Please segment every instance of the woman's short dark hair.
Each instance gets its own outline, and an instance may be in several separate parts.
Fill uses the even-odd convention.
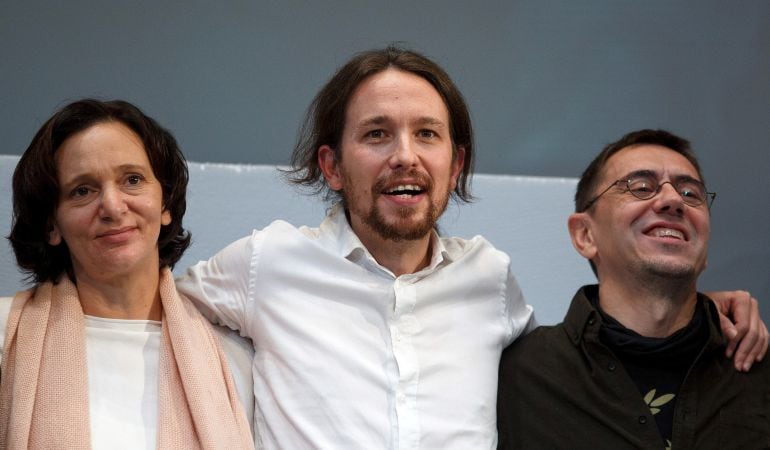
[[[451,137],[454,151],[461,147],[465,149],[464,165],[453,195],[464,201],[471,201],[470,184],[474,161],[473,131],[469,112],[463,96],[444,70],[431,60],[419,53],[394,46],[363,52],[355,56],[337,71],[316,96],[309,107],[291,158],[291,168],[288,172],[290,181],[297,184],[308,186],[325,195],[326,199],[339,198],[339,193],[329,190],[318,164],[318,149],[325,144],[338,153],[345,124],[347,106],[354,91],[367,78],[390,68],[412,73],[428,81],[441,96],[447,108],[450,122]]]
[[[99,123],[118,122],[128,127],[140,137],[154,173],[162,187],[163,206],[171,215],[171,224],[161,227],[158,242],[160,266],[173,267],[190,244],[191,236],[182,226],[182,219],[186,209],[186,191],[188,180],[187,163],[173,135],[132,104],[121,100],[103,101],[92,99],[84,99],[66,105],[57,112],[41,127],[20,159],[13,175],[13,223],[9,238],[20,268],[29,274],[29,279],[35,282],[56,281],[65,271],[74,279],[71,256],[65,242],[53,247],[47,242],[59,200],[59,186],[55,153],[66,139]]]

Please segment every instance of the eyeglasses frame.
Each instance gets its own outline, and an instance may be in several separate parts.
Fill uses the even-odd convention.
[[[601,197],[613,187],[621,183],[626,183],[626,188],[625,192],[628,192],[636,198],[642,200],[648,200],[653,198],[660,193],[664,184],[671,184],[680,196],[685,204],[692,207],[697,207],[706,202],[707,209],[710,210],[717,195],[717,192],[710,192],[706,190],[705,184],[697,180],[692,180],[702,184],[705,195],[705,200],[695,204],[688,203],[678,190],[677,185],[670,181],[666,181],[657,184],[657,189],[647,198],[640,197],[630,189],[630,185],[633,179],[618,179],[612,183],[605,189],[597,195],[587,202],[586,206],[582,210],[587,211]]]

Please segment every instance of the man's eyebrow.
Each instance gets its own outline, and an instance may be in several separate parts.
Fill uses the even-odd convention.
[[[651,177],[656,178],[657,181],[660,178],[657,171],[646,169],[642,169],[640,170],[632,171],[620,179],[624,180],[628,180],[639,177]],[[701,180],[688,174],[682,174],[678,175],[671,176],[672,181],[676,182],[689,181],[695,182],[703,184]]]
[[[684,174],[680,175],[676,175],[672,177],[674,182],[680,182],[684,181],[695,182],[702,184],[703,184],[703,181],[690,175]]]
[[[437,118],[430,116],[421,116],[414,120],[413,123],[419,125],[428,125],[436,127],[444,127],[446,126],[445,122]],[[373,125],[381,125],[388,122],[389,118],[383,115],[379,115],[377,116],[369,117],[357,123],[356,127],[365,127]]]
[[[413,122],[420,125],[430,125],[436,127],[444,127],[446,126],[445,122],[437,118],[429,116],[421,116]]]
[[[656,171],[648,169],[639,169],[641,170],[636,170],[628,173],[620,178],[622,180],[629,180],[640,177],[649,177],[658,178],[658,174]]]
[[[388,122],[388,118],[382,114],[377,116],[369,117],[357,123],[355,127],[365,127],[373,125],[381,125]]]

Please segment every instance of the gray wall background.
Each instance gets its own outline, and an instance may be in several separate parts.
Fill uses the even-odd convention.
[[[406,2],[206,1],[169,2],[72,0],[67,2],[5,1],[0,4],[0,153],[22,154],[35,131],[56,108],[83,96],[132,100],[176,134],[189,160],[241,163],[286,164],[304,111],[314,94],[340,64],[356,52],[398,41],[429,55],[445,67],[463,91],[471,108],[477,134],[477,172],[577,177],[600,147],[632,129],[663,126],[693,141],[711,190],[719,192],[713,211],[710,262],[699,286],[704,289],[749,289],[763,304],[763,316],[770,319],[770,131],[770,1],[663,0],[559,1],[555,0]]]

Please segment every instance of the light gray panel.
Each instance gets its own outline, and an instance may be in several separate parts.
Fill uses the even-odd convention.
[[[478,197],[475,203],[460,205],[453,202],[441,220],[442,234],[469,238],[479,233],[511,257],[511,267],[520,284],[528,302],[534,305],[538,319],[545,324],[560,321],[575,290],[582,284],[595,282],[587,263],[572,249],[566,228],[566,219],[572,209],[570,198],[576,179],[490,175],[480,174],[473,178]],[[177,265],[175,273],[179,274],[187,267],[200,260],[208,258],[228,244],[277,219],[282,219],[297,225],[318,226],[325,215],[326,207],[319,198],[302,194],[286,183],[274,166],[199,163],[189,162],[188,207],[183,226],[192,232],[193,242]],[[0,154],[0,231],[7,235],[10,225],[10,178],[18,157]],[[0,295],[7,295],[21,288],[20,277],[9,248],[0,255]]]

